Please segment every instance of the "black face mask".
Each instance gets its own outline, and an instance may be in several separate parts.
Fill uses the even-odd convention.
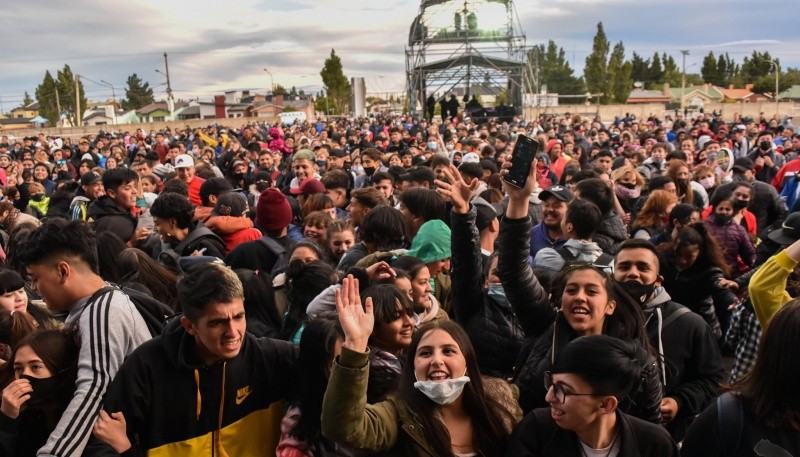
[[[368,176],[372,176],[376,170],[376,168],[374,167],[363,167],[364,169],[365,174]]]
[[[761,141],[759,144],[760,149],[764,151],[768,151],[771,149],[772,145],[772,143],[768,141]]]
[[[733,215],[716,214],[715,212],[714,217],[715,221],[720,225],[728,225],[731,221],[733,217]]]
[[[748,201],[740,200],[737,199],[733,201],[732,205],[735,211],[739,211],[747,207],[749,203]]]
[[[643,284],[633,281],[628,281],[624,282],[618,282],[619,286],[637,303],[642,306],[647,302],[654,291],[656,286],[655,282],[651,284]]]
[[[632,190],[636,188],[635,183],[617,183],[621,186]]]
[[[45,196],[44,194],[39,194],[31,196],[31,199],[37,202],[39,202],[43,200]]]
[[[62,386],[62,380],[58,376],[54,376],[47,378],[37,378],[27,375],[21,375],[20,377],[28,380],[30,383],[33,390],[30,395],[30,399],[26,403],[26,405],[33,407],[52,401],[57,397]]]

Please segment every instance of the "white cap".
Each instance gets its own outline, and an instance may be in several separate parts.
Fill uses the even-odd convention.
[[[176,157],[174,168],[188,168],[194,166],[194,161],[192,157],[187,154],[182,154]]]
[[[471,153],[464,154],[462,158],[461,163],[479,163],[480,161],[480,157],[475,153],[469,152]]]

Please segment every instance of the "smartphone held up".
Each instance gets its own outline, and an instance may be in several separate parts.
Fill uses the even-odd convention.
[[[523,188],[526,184],[533,161],[541,150],[542,147],[540,142],[524,135],[518,135],[516,141],[511,160],[512,164],[503,180],[507,183],[518,188]]]

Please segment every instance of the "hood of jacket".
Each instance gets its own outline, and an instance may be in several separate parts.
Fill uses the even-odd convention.
[[[446,259],[451,257],[451,232],[449,227],[442,221],[437,219],[428,221],[422,225],[413,240],[407,255],[419,258],[427,264],[440,260]]]
[[[217,234],[221,236],[229,235],[246,229],[253,228],[253,221],[246,217],[220,216],[212,216],[204,221],[204,225]]]
[[[120,216],[127,217],[134,219],[132,214],[128,211],[120,208],[109,196],[102,196],[96,200],[90,206],[88,210],[88,216],[95,220],[101,217],[108,216]]]
[[[589,242],[576,239],[569,239],[563,245],[571,250],[576,256],[578,261],[594,262],[594,260],[604,253],[602,250],[595,242]]]

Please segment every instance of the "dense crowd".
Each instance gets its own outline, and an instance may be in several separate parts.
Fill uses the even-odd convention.
[[[388,455],[427,456],[800,455],[800,300],[800,212],[800,139],[790,117],[724,120],[719,116],[589,119],[576,115],[543,115],[534,120],[471,119],[456,112],[441,119],[392,118],[338,119],[291,125],[244,124],[239,128],[208,127],[104,132],[82,136],[0,137],[0,454],[11,456],[199,455],[304,457]],[[524,134],[540,146],[522,187],[505,183],[517,141]]]

